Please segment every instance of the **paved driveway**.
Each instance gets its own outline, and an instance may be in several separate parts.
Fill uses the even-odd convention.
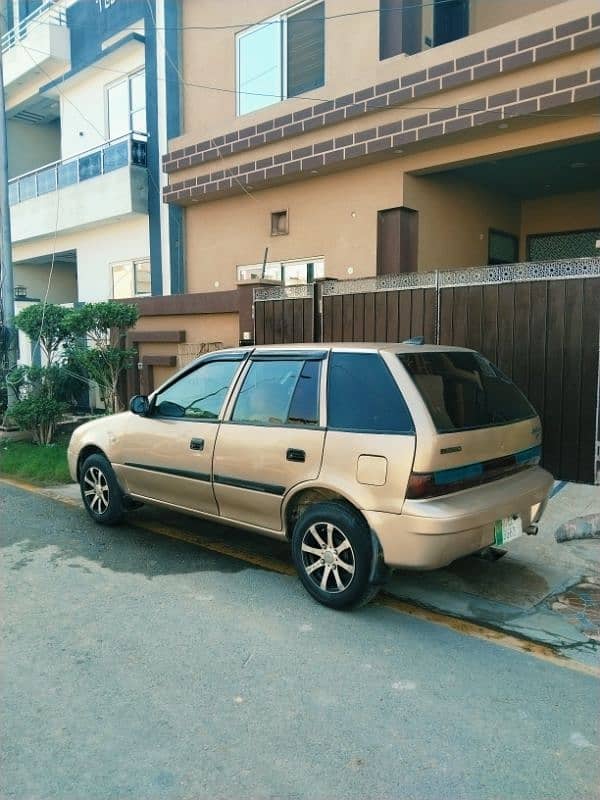
[[[210,798],[350,798],[563,800],[598,796],[598,679],[377,605],[352,613],[333,612],[313,603],[293,576],[272,573],[230,558],[129,527],[101,529],[89,521],[82,510],[0,484],[3,651],[1,698],[3,763],[0,774],[0,795],[7,800],[187,799]]]

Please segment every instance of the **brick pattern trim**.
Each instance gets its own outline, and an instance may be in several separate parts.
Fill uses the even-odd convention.
[[[595,68],[562,78],[542,82],[443,109],[443,117],[439,110],[413,116],[342,136],[334,140],[330,139],[237,167],[221,170],[167,186],[164,190],[164,202],[183,204],[213,198],[216,193],[242,192],[246,187],[256,188],[318,170],[328,171],[345,166],[351,160],[368,157],[393,157],[395,151],[404,149],[422,141],[512,119],[581,101],[600,97],[600,81]],[[554,91],[567,83],[572,87],[561,91]]]
[[[600,45],[600,15],[595,14],[590,17],[584,17],[511,41],[453,60],[434,65],[429,68],[347,94],[330,101],[325,101],[270,120],[168,153],[163,156],[163,170],[168,173],[207,163],[321,128],[337,124],[345,120],[400,106],[431,95],[548,60]]]

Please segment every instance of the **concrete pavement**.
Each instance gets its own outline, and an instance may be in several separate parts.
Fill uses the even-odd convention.
[[[395,597],[439,612],[486,625],[554,647],[569,657],[590,665],[600,666],[600,631],[597,620],[595,594],[592,612],[588,615],[585,605],[575,608],[561,608],[560,597],[589,578],[600,581],[600,541],[593,540],[556,543],[554,533],[561,524],[575,516],[600,512],[600,487],[568,483],[558,484],[545,512],[536,537],[524,536],[506,545],[507,554],[497,561],[489,562],[477,557],[463,559],[442,570],[427,573],[403,571],[394,574],[385,590]],[[130,516],[132,522],[139,518],[172,521],[181,529],[198,528],[198,521],[154,509],[147,508]],[[283,559],[288,560],[287,548],[246,533],[244,539],[260,552],[274,552]],[[51,487],[44,491],[58,499],[80,504],[79,487],[73,485]],[[229,529],[221,528],[226,540]]]
[[[95,526],[79,508],[0,484],[2,529],[0,561],[5,587],[1,612],[4,640],[0,708],[4,736],[0,793],[5,800],[82,800],[241,798],[376,798],[380,800],[571,800],[598,797],[598,679],[374,605],[351,614],[330,611],[311,601],[295,577],[256,569],[245,563],[125,525],[110,529]],[[208,538],[222,536],[217,527],[195,522]]]

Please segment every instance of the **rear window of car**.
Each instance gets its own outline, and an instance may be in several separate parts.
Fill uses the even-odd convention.
[[[457,351],[442,352],[405,353],[397,355],[413,380],[426,404],[438,432],[443,433],[489,427],[513,423],[535,417],[536,411],[518,388],[490,362],[478,353]]]
[[[414,427],[410,413],[399,388],[381,357],[376,353],[353,353],[333,352],[329,358],[328,379],[328,425],[329,429],[359,432],[382,433],[414,433]]]

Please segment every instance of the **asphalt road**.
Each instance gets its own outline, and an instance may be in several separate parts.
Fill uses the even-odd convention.
[[[130,527],[100,528],[87,519],[83,510],[0,484],[3,645],[0,702],[2,749],[0,796],[6,800],[76,800],[266,798],[447,800],[563,800],[599,797],[598,679],[375,605],[354,613],[333,612],[313,603],[294,577],[272,573],[236,560]]]

